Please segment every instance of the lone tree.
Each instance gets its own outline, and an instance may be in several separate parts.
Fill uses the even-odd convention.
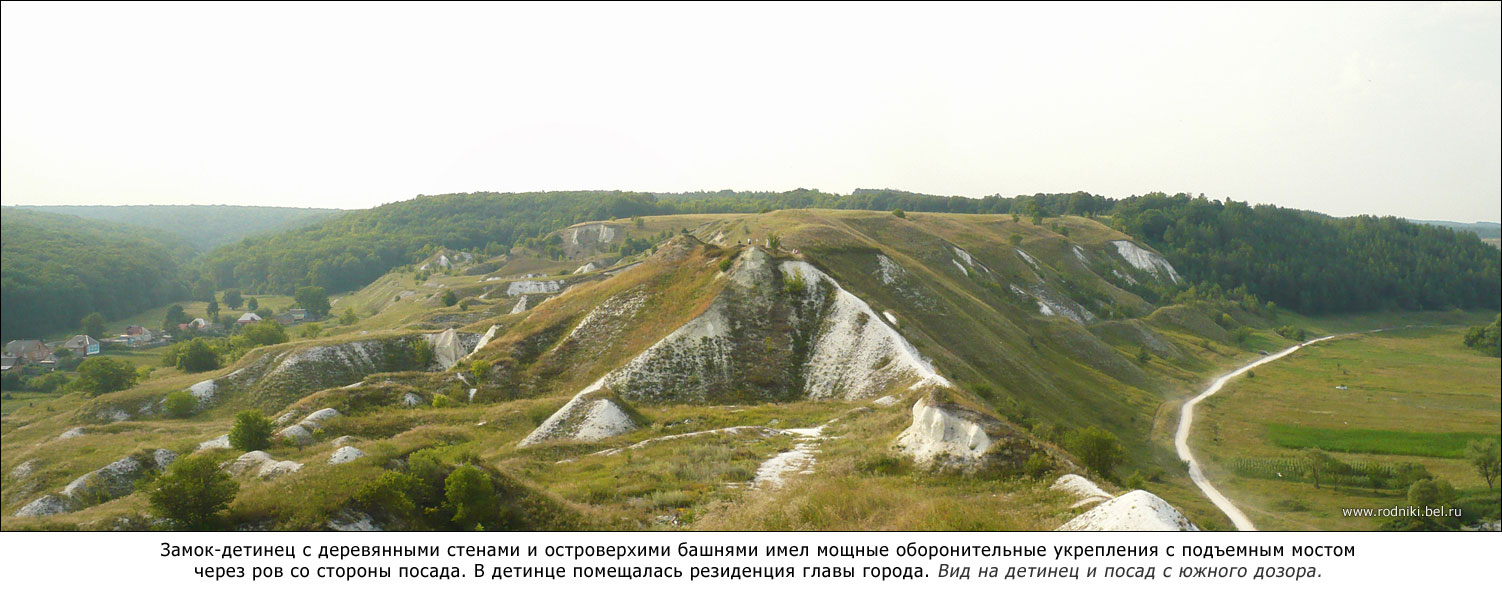
[[[93,338],[98,339],[102,338],[105,333],[105,318],[100,312],[93,312],[83,318],[80,323],[81,328],[86,335]]]
[[[158,514],[172,522],[177,530],[209,530],[221,527],[221,512],[227,508],[238,492],[239,487],[224,471],[220,470],[212,456],[190,456],[172,463],[169,469],[151,484],[148,495],[149,501]]]
[[[457,295],[451,290],[445,290],[441,297],[443,305],[447,307],[455,305],[458,301]]]
[[[169,331],[175,330],[177,325],[186,323],[190,320],[187,316],[182,306],[177,304],[173,304],[169,308],[165,315],[164,320],[163,328]]]
[[[1102,475],[1110,476],[1117,465],[1124,459],[1125,450],[1117,436],[1097,426],[1091,426],[1086,428],[1072,431],[1066,438],[1066,446],[1070,451],[1090,468]]]
[[[1467,460],[1472,464],[1487,483],[1490,490],[1502,471],[1502,444],[1497,440],[1487,439],[1485,440],[1473,440],[1468,443],[1466,454]]]
[[[326,291],[323,287],[315,286],[305,286],[297,289],[294,298],[298,306],[305,309],[316,318],[321,318],[327,315],[331,308]]]
[[[95,357],[83,361],[78,367],[78,378],[74,384],[74,388],[95,395],[126,389],[135,384],[138,378],[134,365],[128,362],[102,357]]]
[[[241,293],[238,289],[227,289],[223,295],[223,302],[232,310],[236,310],[244,303]]]
[[[234,448],[245,451],[263,450],[269,446],[273,427],[272,422],[258,410],[252,409],[239,412],[235,417],[235,423],[229,434],[229,441]]]
[[[1335,464],[1335,459],[1320,449],[1313,448],[1304,450],[1302,455],[1306,461],[1306,469],[1316,489],[1320,489],[1320,476],[1328,472],[1331,467]]]

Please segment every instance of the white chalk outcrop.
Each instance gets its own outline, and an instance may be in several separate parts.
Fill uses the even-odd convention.
[[[254,476],[263,479],[270,479],[297,472],[302,468],[303,464],[288,460],[278,461],[263,451],[250,451],[233,460],[221,465],[221,469],[236,477]]]
[[[153,473],[162,471],[177,458],[177,454],[164,448],[130,455],[81,476],[69,483],[61,492],[46,495],[20,508],[14,515],[18,517],[36,517],[75,511],[96,503],[100,503],[130,494],[134,491],[136,481]]]
[[[525,447],[556,440],[597,441],[640,428],[623,407],[621,403],[598,391],[578,394],[518,443],[516,447]]]
[[[922,465],[939,464],[943,465],[972,466],[979,463],[990,447],[992,442],[984,427],[972,417],[932,402],[923,396],[913,407],[913,423],[899,435],[896,441],[896,447]]]
[[[555,280],[520,280],[511,282],[508,286],[506,292],[506,296],[513,296],[533,294],[549,294],[561,291],[563,287],[563,282]]]
[[[366,456],[366,453],[355,447],[346,445],[339,448],[332,453],[327,462],[332,465],[343,464],[357,459]]]
[[[340,412],[332,408],[324,408],[311,413],[298,423],[287,427],[277,432],[277,436],[297,446],[305,446],[311,444],[315,441],[314,432],[322,427],[324,422],[341,416]]]
[[[893,384],[903,380],[912,380],[911,389],[926,385],[950,387],[950,382],[936,372],[917,350],[864,301],[845,290],[829,276],[806,262],[789,260],[780,265],[781,273],[798,275],[804,279],[805,291],[818,290],[825,283],[832,287],[832,304],[826,313],[812,344],[810,356],[804,365],[805,389],[810,398],[862,399],[876,396]]]
[[[1063,492],[1076,497],[1077,501],[1070,507],[1072,508],[1098,503],[1112,499],[1113,496],[1085,477],[1075,474],[1068,474],[1057,479],[1050,489]]]
[[[1163,499],[1147,491],[1135,490],[1104,502],[1056,529],[1062,531],[1198,531],[1199,529],[1174,507]]]
[[[1170,263],[1160,255],[1147,250],[1128,240],[1115,240],[1110,242],[1124,260],[1135,268],[1150,273],[1156,277],[1168,279],[1174,283],[1180,283],[1180,277]]]
[[[228,433],[215,438],[201,442],[197,446],[196,451],[201,451],[219,449],[226,449],[231,448]]]
[[[522,295],[517,301],[513,307],[509,312],[509,314],[516,314],[524,312],[531,306],[529,295]]]
[[[434,358],[434,363],[442,369],[447,370],[453,367],[475,350],[482,338],[479,334],[460,333],[451,328],[441,332],[425,334],[421,337],[432,347]]]

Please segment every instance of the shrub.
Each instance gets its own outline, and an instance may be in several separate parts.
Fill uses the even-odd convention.
[[[445,290],[441,295],[442,302],[445,307],[452,306],[458,303],[458,296],[451,290]]]
[[[1066,448],[1089,467],[1104,476],[1110,476],[1115,467],[1124,459],[1125,451],[1118,437],[1114,434],[1096,426],[1091,426],[1086,428],[1072,431],[1066,438]]]
[[[251,343],[259,346],[283,343],[288,340],[284,327],[278,322],[269,318],[246,326],[242,330],[242,335]]]
[[[451,398],[444,394],[435,394],[431,403],[433,408],[446,408],[452,406],[453,402]]]
[[[126,389],[135,384],[138,378],[134,366],[128,362],[107,358],[98,357],[87,359],[78,366],[78,377],[74,384],[74,388],[95,395]]]
[[[1025,462],[1022,470],[1023,474],[1033,478],[1040,478],[1046,475],[1054,469],[1053,464],[1046,454],[1040,453],[1032,453]]]
[[[273,427],[272,422],[258,410],[252,409],[239,412],[235,417],[235,423],[229,434],[229,441],[234,448],[244,451],[263,450],[269,446]]]
[[[494,488],[488,475],[483,471],[471,465],[464,465],[452,471],[444,481],[445,495],[448,507],[453,513],[452,520],[455,526],[462,530],[483,530],[482,525],[495,521],[499,508],[495,502]]]
[[[733,262],[732,258],[727,256],[719,262],[718,267],[721,272],[727,272],[731,267]]]
[[[901,209],[892,209],[892,214],[898,218],[906,219],[906,213]]]
[[[172,464],[167,471],[156,479],[149,488],[148,498],[151,505],[158,514],[167,519],[179,530],[206,530],[220,526],[220,513],[227,508],[238,492],[238,486],[218,465],[212,456],[199,455],[181,459]]]
[[[176,346],[165,355],[163,359],[164,364],[170,363],[185,372],[194,373],[217,369],[220,365],[220,360],[218,355],[203,338],[196,338],[186,343]]]
[[[413,475],[398,471],[386,471],[380,478],[361,487],[353,498],[354,505],[373,515],[383,516],[392,520],[409,522],[419,517],[418,508],[412,498],[420,493],[422,482]]]
[[[198,401],[194,395],[186,391],[178,391],[168,395],[163,402],[163,410],[168,417],[179,419],[186,418],[192,415],[196,409]]]

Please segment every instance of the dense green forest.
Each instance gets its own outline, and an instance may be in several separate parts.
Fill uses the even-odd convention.
[[[1245,286],[1251,292],[1288,308],[1311,314],[1399,308],[1413,310],[1459,307],[1497,309],[1502,298],[1502,255],[1472,233],[1414,223],[1392,217],[1358,216],[1338,219],[1302,211],[1263,205],[1252,207],[1244,203],[1157,194],[1120,201],[1113,212],[1120,228],[1157,248],[1192,281],[1213,283],[1225,287]]]
[[[332,209],[244,206],[214,205],[127,205],[123,206],[18,206],[23,208],[141,227],[178,236],[199,251],[205,252],[222,245],[236,242],[248,236],[286,231],[314,223],[342,212]]]
[[[1068,214],[1098,217],[1160,250],[1192,282],[1214,284],[1226,289],[1242,286],[1266,300],[1306,313],[1371,310],[1384,308],[1429,309],[1453,306],[1498,309],[1502,298],[1499,287],[1499,252],[1469,233],[1387,217],[1336,218],[1301,210],[1157,193],[1117,200],[1082,192],[1011,197],[989,196],[981,199],[862,189],[843,195],[801,189],[784,192],[725,191],[664,194],[621,192],[477,193],[422,197],[349,214],[276,236],[249,239],[213,252],[207,267],[216,285],[258,292],[289,293],[300,285],[321,285],[335,292],[360,287],[393,267],[419,260],[437,246],[499,254],[517,243],[583,221],[666,214],[754,212],[779,209],[818,208],[968,213],[1014,213],[1029,217]]]
[[[48,332],[78,325],[81,318],[95,310],[116,319],[185,296],[186,290],[180,261],[192,254],[193,248],[177,237],[143,229],[6,206],[0,219],[0,302],[2,339],[36,338]]]

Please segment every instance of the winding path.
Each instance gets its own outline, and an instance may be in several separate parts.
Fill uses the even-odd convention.
[[[1256,528],[1248,517],[1234,505],[1232,501],[1213,486],[1205,475],[1200,464],[1195,460],[1188,442],[1193,416],[1194,407],[1201,401],[1217,393],[1231,380],[1256,367],[1287,356],[1305,346],[1337,337],[1337,335],[1331,335],[1302,343],[1273,354],[1266,356],[1219,377],[1206,388],[1202,393],[1186,402],[1182,407],[1178,426],[1175,437],[1175,446],[1179,458],[1186,462],[1192,480],[1214,504],[1230,518],[1238,530],[1255,532]]]

